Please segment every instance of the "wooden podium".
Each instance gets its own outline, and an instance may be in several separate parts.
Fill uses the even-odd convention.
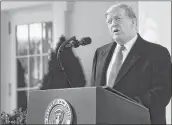
[[[65,100],[71,105],[73,114],[73,124],[150,124],[150,117],[148,109],[136,102],[115,91],[112,90],[105,87],[84,87],[82,88],[69,88],[65,89],[43,90],[39,90],[31,92],[30,93],[28,104],[28,111],[26,121],[27,124],[44,124],[45,117],[45,113],[49,104],[55,99],[56,99],[60,98]]]

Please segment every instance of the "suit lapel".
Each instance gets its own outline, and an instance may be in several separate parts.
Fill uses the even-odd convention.
[[[138,37],[135,43],[131,49],[121,68],[116,79],[115,84],[116,85],[129,71],[139,59],[140,57],[139,51],[141,48],[141,44],[140,46],[141,42],[140,44],[141,40],[141,38],[138,33]]]
[[[98,74],[100,81],[98,79],[97,85],[104,86],[106,83],[106,72],[112,56],[115,48],[116,47],[116,43],[114,42],[112,43],[111,43],[107,46],[102,49],[100,53],[99,62],[98,60],[99,64],[98,64],[99,66],[97,67],[103,67],[98,69]]]

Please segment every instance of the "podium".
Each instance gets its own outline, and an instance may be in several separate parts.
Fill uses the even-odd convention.
[[[46,112],[51,110],[48,106],[52,107],[51,102],[55,99],[62,99],[68,102],[70,105],[72,109],[72,124],[150,124],[150,117],[148,109],[136,102],[115,91],[108,89],[105,87],[84,87],[80,88],[74,88],[43,90],[38,90],[30,92],[28,104],[28,110],[26,119],[26,123],[29,124],[45,124],[45,120]],[[50,115],[48,114],[48,116],[52,116]]]

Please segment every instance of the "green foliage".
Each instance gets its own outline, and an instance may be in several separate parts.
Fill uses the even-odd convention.
[[[6,113],[5,112],[1,112],[0,124],[7,124],[11,125],[15,124],[20,125],[25,125],[26,123],[26,116],[27,112],[26,111],[22,111],[22,108],[21,108],[14,110],[12,114]]]

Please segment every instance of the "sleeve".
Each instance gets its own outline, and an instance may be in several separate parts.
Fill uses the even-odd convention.
[[[164,49],[164,50],[156,54],[156,58],[153,63],[152,69],[151,80],[150,78],[151,87],[147,92],[143,94],[136,97],[134,98],[138,101],[144,105],[149,108],[155,107],[164,107],[169,103],[171,96],[171,66],[170,55],[167,49]]]

